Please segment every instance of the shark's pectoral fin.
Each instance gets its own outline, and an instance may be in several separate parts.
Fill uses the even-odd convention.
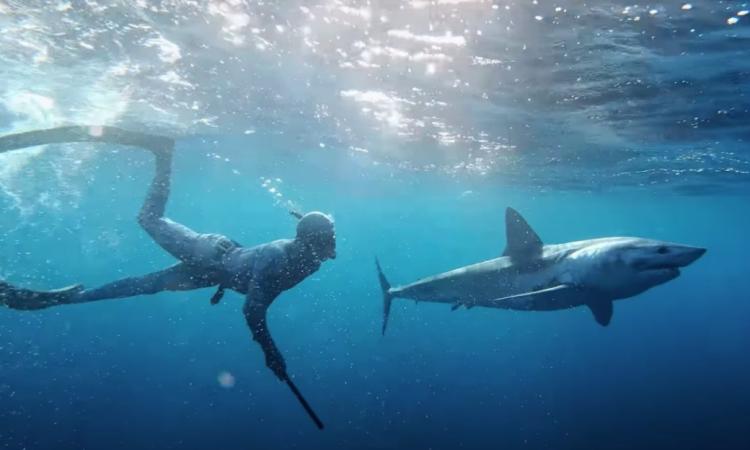
[[[612,300],[608,299],[599,299],[595,300],[587,301],[586,305],[587,305],[593,314],[595,319],[599,324],[603,326],[607,326],[610,322],[613,314],[613,304]]]
[[[581,303],[581,295],[585,294],[582,290],[573,286],[563,284],[549,288],[515,295],[496,299],[490,302],[490,306],[504,309],[521,310],[551,310],[564,309]]]

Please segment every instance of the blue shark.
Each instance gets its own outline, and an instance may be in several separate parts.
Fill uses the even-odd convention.
[[[376,258],[376,266],[383,295],[383,318],[382,333],[385,334],[393,299],[399,298],[451,304],[454,310],[462,306],[467,308],[482,307],[526,311],[552,311],[584,306],[590,309],[596,321],[603,326],[609,325],[613,314],[613,301],[629,298],[674,279],[680,275],[680,269],[690,265],[706,252],[705,248],[636,237],[609,237],[546,245],[518,212],[511,208],[506,209],[506,248],[502,256],[427,277],[403,286],[391,287]]]

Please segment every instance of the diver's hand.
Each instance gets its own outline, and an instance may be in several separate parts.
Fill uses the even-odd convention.
[[[286,371],[286,365],[284,359],[280,353],[277,350],[266,352],[266,365],[281,381],[285,381],[288,377]]]

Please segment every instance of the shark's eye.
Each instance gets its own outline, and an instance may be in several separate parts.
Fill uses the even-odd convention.
[[[663,246],[662,246],[657,249],[657,253],[661,254],[665,254],[669,251],[667,247]]]

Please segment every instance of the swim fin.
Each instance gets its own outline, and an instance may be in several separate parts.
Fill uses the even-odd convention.
[[[149,150],[155,153],[170,153],[174,148],[174,140],[167,137],[131,131],[109,126],[65,126],[49,129],[39,130],[0,136],[0,153],[40,145],[79,142],[98,142],[138,147]]]
[[[21,310],[37,310],[61,304],[70,303],[73,298],[83,290],[83,286],[78,284],[60,289],[47,291],[38,291],[16,287],[0,280],[0,305],[6,306],[12,309]]]

